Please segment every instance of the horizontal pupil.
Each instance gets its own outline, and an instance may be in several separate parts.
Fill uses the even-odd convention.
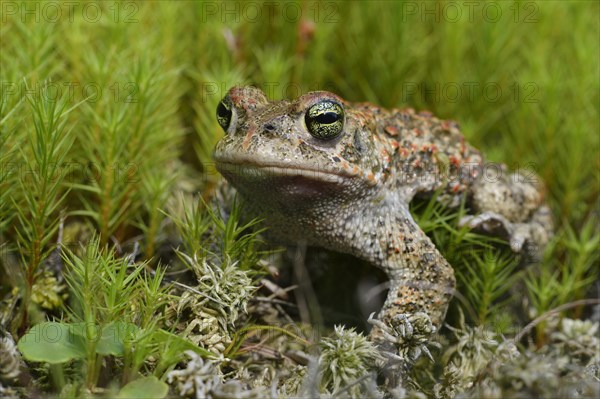
[[[217,114],[221,117],[227,117],[230,113],[231,111],[226,108],[223,103],[219,103],[218,107],[217,108]]]
[[[330,124],[336,122],[338,119],[338,114],[337,114],[333,112],[327,112],[325,113],[317,116],[315,119],[318,123],[323,124]]]

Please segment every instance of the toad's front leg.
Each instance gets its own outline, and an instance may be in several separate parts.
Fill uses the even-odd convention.
[[[375,243],[369,243],[371,248],[375,247],[376,251],[371,251],[372,256],[369,260],[384,270],[390,279],[390,286],[387,298],[377,318],[382,323],[376,323],[370,334],[371,339],[389,348],[390,343],[394,344],[398,353],[410,355],[411,345],[418,345],[419,341],[423,341],[440,326],[444,318],[455,287],[455,281],[453,269],[443,257],[426,234],[421,230],[409,213],[407,205],[399,201],[379,207],[375,218],[378,222],[378,232]],[[390,335],[395,336],[395,341]]]

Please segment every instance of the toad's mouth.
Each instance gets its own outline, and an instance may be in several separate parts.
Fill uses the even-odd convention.
[[[359,174],[352,174],[342,170],[335,170],[308,168],[296,165],[290,164],[273,163],[260,165],[244,162],[217,161],[216,166],[218,171],[228,179],[234,181],[239,180],[256,181],[254,182],[270,180],[285,181],[300,183],[302,182],[341,184],[347,183],[348,179],[355,178]]]
[[[348,192],[356,183],[355,176],[336,171],[312,169],[288,164],[261,164],[237,163],[217,161],[217,170],[243,195],[252,201],[264,204],[270,203],[269,207],[276,209],[286,209],[291,208],[297,210],[320,201],[326,201]]]

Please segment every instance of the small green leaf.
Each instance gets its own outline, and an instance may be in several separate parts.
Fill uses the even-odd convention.
[[[99,328],[96,324],[89,325],[85,323],[74,323],[70,325],[72,333],[82,337],[84,341],[92,340],[97,340],[96,349],[96,353],[103,355],[124,356],[124,345],[127,341],[131,341],[139,332],[139,328],[133,324],[129,323],[116,321],[108,324],[102,328],[101,335],[98,337]]]
[[[102,335],[95,350],[99,354],[105,355],[124,356],[124,348],[125,342],[130,341],[136,336],[139,331],[138,327],[130,323],[120,322],[113,322],[105,327],[102,332]]]
[[[118,398],[125,399],[137,399],[141,398],[150,399],[161,399],[167,396],[168,390],[168,386],[165,382],[160,381],[154,376],[148,376],[133,381],[124,386],[118,393]]]
[[[79,335],[74,333],[70,325],[56,322],[46,322],[35,325],[18,341],[18,348],[27,360],[41,362],[47,362],[53,364],[64,363],[71,360],[85,357],[85,340]]]

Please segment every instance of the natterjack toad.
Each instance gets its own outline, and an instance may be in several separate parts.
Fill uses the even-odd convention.
[[[543,247],[551,234],[552,224],[549,210],[543,203],[542,189],[528,176],[508,173],[503,165],[493,165],[493,173],[483,173],[486,166],[480,152],[465,142],[456,123],[439,119],[426,112],[418,113],[411,109],[383,109],[368,103],[350,103],[330,92],[311,92],[293,101],[269,101],[263,92],[253,87],[233,87],[217,107],[217,120],[226,133],[216,146],[214,157],[218,169],[246,201],[248,209],[252,214],[263,217],[272,235],[291,243],[301,241],[361,258],[384,270],[390,281],[389,293],[378,318],[382,323],[371,333],[376,339],[382,336],[381,326],[417,314],[429,316],[435,327],[443,321],[455,284],[453,269],[415,222],[409,211],[409,204],[414,197],[431,195],[439,188],[448,206],[457,206],[465,195],[475,215],[463,221],[472,227],[503,235],[509,240],[514,251]]]

